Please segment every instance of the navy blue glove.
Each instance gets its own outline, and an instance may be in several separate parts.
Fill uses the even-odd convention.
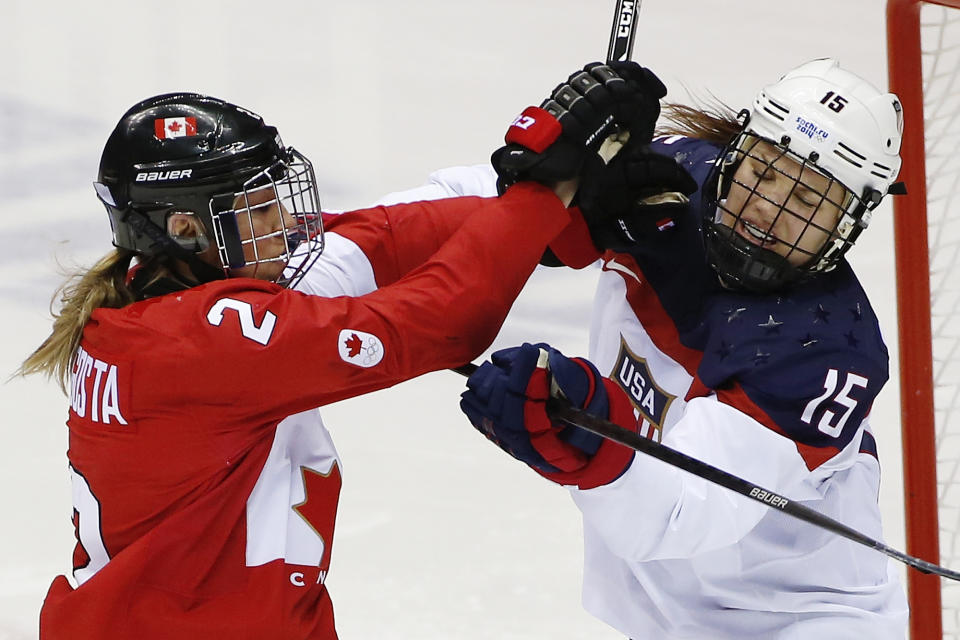
[[[546,412],[546,399],[552,395],[562,395],[574,406],[606,419],[611,417],[611,396],[608,389],[616,393],[616,418],[636,431],[636,423],[629,400],[613,383],[608,384],[591,363],[582,359],[571,359],[545,344],[525,345],[498,351],[467,380],[467,390],[462,394],[461,408],[473,425],[500,447],[544,476],[561,484],[590,488],[611,482],[622,474],[633,458],[632,450],[587,431],[551,421]]]

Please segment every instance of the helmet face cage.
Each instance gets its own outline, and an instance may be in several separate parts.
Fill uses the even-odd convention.
[[[317,187],[312,164],[301,154],[292,148],[287,148],[285,156],[246,180],[237,192],[212,197],[209,204],[214,237],[225,274],[229,276],[232,270],[254,266],[253,278],[261,265],[281,262],[285,267],[276,282],[282,286],[293,287],[323,251],[323,231]],[[240,229],[247,229],[246,238],[242,237]],[[282,243],[275,242],[276,237],[282,239]]]
[[[114,245],[147,256],[165,255],[187,263],[194,275],[201,283],[225,276],[251,276],[293,287],[324,248],[318,192],[312,164],[301,154],[283,144],[276,129],[254,113],[219,99],[194,93],[173,93],[151,97],[133,106],[122,117],[104,147],[95,191],[106,207],[111,224]],[[174,235],[168,226],[171,215],[189,215],[202,224],[201,234]]]
[[[872,213],[895,182],[901,163],[899,152],[903,129],[903,111],[897,96],[882,92],[862,78],[841,68],[836,60],[827,58],[804,62],[756,95],[751,109],[740,112],[741,129],[716,161],[704,199],[703,229],[709,261],[726,285],[756,291],[771,291],[834,269],[870,222]]]
[[[745,128],[718,159],[709,183],[717,185],[716,197],[704,199],[704,234],[709,262],[728,286],[760,292],[776,290],[833,269],[866,225],[864,219],[867,207],[859,196],[816,164],[817,156],[803,157],[790,150],[789,136],[776,141],[755,134]]]

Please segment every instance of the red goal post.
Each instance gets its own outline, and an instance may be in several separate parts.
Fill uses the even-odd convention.
[[[960,0],[887,0],[887,34],[890,90],[898,95],[904,106],[905,127],[901,153],[904,161],[900,176],[907,186],[908,195],[894,199],[901,404],[907,553],[953,569],[960,566],[960,344],[960,167],[960,69]],[[911,640],[960,639],[960,585],[915,571],[908,571]]]

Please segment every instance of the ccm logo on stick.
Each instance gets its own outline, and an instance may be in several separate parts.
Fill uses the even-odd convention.
[[[619,24],[618,37],[627,37],[630,33],[630,26],[633,20],[635,12],[635,2],[628,0],[623,2],[619,19]]]
[[[178,180],[191,177],[192,169],[186,169],[182,170],[159,171],[147,172],[142,172],[138,173],[135,179],[136,182],[161,181],[170,180]]]

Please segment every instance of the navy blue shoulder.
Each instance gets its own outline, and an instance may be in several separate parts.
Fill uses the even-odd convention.
[[[888,377],[889,357],[874,313],[865,294],[847,262],[842,262],[834,271],[777,297],[719,292],[708,302],[699,336],[689,336],[702,344],[703,356],[697,375],[708,388],[720,390],[739,388],[739,408],[776,427],[779,432],[804,445],[842,449],[848,444]]]
[[[653,151],[672,158],[680,165],[687,170],[699,185],[703,185],[718,156],[722,150],[721,146],[693,138],[678,136],[665,136],[654,139],[650,146]]]

